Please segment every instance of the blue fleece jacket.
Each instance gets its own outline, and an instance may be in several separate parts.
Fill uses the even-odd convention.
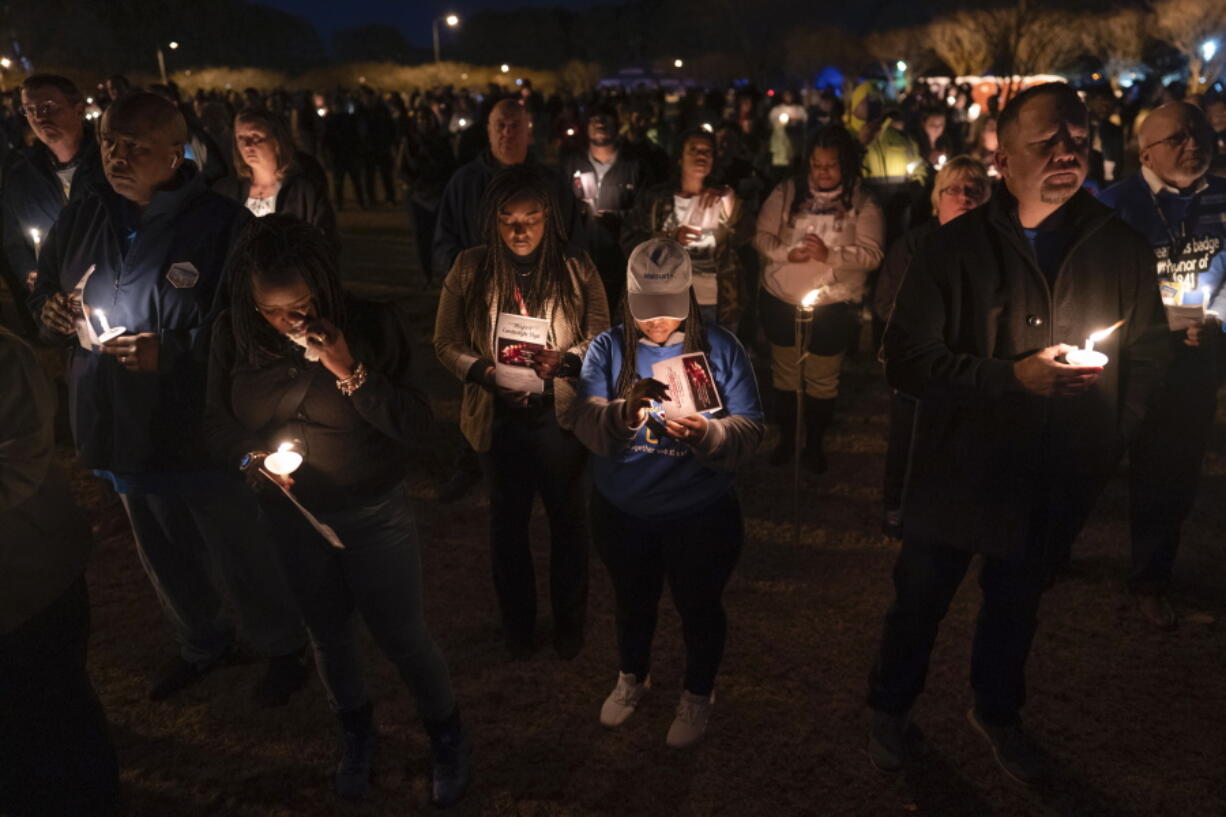
[[[1203,286],[1210,289],[1209,309],[1226,317],[1226,293],[1222,292],[1226,275],[1226,179],[1208,175],[1202,189],[1190,195],[1181,195],[1166,189],[1154,195],[1142,173],[1138,174],[1106,190],[1099,199],[1115,209],[1124,221],[1144,235],[1154,249],[1157,258],[1156,275],[1164,296],[1173,291],[1184,291],[1183,304],[1201,304]],[[1180,257],[1172,258],[1172,235],[1180,246]],[[1165,216],[1165,222],[1155,206],[1155,197]]]
[[[666,519],[686,516],[698,512],[731,489],[733,472],[714,468],[685,443],[658,432],[658,425],[649,422],[635,431],[633,440],[618,455],[592,457],[594,485],[607,500],[626,514],[645,519]],[[706,329],[711,350],[708,356],[724,409],[714,417],[741,416],[760,424],[763,417],[754,371],[745,351],[734,335],[714,325]],[[624,327],[619,325],[595,337],[585,356],[578,398],[614,400],[623,357]],[[663,346],[640,340],[636,355],[636,367],[639,377],[652,377],[652,364],[682,355],[684,343],[679,341]],[[658,405],[652,409],[653,415],[663,424]]]

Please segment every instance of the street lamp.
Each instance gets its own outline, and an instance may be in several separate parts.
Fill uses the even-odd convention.
[[[8,57],[0,58],[0,68],[6,70],[10,68],[12,64],[12,62]]]
[[[501,72],[504,73],[508,73],[510,69],[509,65],[505,63],[503,63],[500,67]]]
[[[168,84],[168,77],[166,68],[164,52],[160,43],[156,49],[156,55],[162,83],[164,85]],[[180,44],[176,41],[170,41],[166,46],[172,50],[177,50]]]
[[[455,27],[460,23],[460,18],[455,14],[450,14],[433,20],[433,34],[434,56],[436,64],[440,62],[440,45],[439,22],[445,22],[448,27]]]

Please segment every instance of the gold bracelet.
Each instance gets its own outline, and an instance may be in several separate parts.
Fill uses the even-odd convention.
[[[367,378],[367,370],[363,363],[358,363],[350,377],[336,380],[336,386],[344,396],[349,397],[365,383]]]

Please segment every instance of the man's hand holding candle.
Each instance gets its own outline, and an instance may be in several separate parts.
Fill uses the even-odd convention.
[[[104,354],[116,357],[119,363],[131,372],[155,373],[159,370],[160,350],[160,342],[157,333],[142,333],[121,335],[102,344],[101,349]]]
[[[1058,397],[1073,396],[1084,393],[1094,382],[1103,368],[1098,366],[1076,366],[1059,362],[1057,358],[1079,348],[1066,344],[1056,344],[1015,362],[1013,366],[1014,376],[1026,391],[1042,397]]]
[[[41,313],[41,321],[50,330],[67,335],[75,332],[75,322],[78,316],[74,312],[70,298],[66,293],[58,292],[50,296],[44,303]]]

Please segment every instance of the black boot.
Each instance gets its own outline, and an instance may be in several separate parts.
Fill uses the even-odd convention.
[[[463,796],[470,782],[472,773],[471,761],[472,745],[463,729],[457,707],[450,716],[440,721],[425,723],[431,741],[432,761],[432,790],[431,803],[438,808],[447,808],[457,803]]]
[[[796,396],[794,392],[774,388],[774,403],[775,415],[780,431],[779,441],[770,454],[768,461],[771,466],[780,466],[790,461],[794,454],[797,415]]]
[[[337,713],[341,726],[343,753],[335,774],[335,783],[338,796],[345,800],[354,801],[363,800],[369,795],[377,736],[373,724],[373,707],[369,702],[361,708]]]
[[[804,402],[804,417],[806,429],[805,446],[801,455],[802,466],[816,474],[824,474],[828,468],[824,450],[824,437],[833,417],[835,398],[819,399],[806,395]]]

